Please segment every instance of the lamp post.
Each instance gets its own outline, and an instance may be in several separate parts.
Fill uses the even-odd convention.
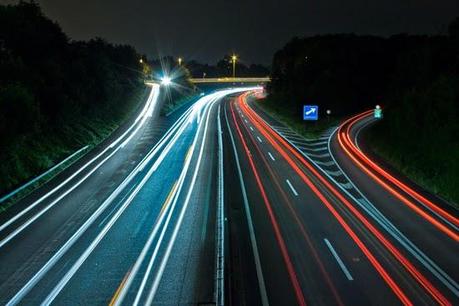
[[[235,69],[237,57],[236,55],[232,55],[231,60],[232,60],[233,68],[233,80],[235,77]]]

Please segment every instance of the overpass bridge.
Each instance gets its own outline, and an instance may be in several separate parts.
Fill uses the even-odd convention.
[[[236,78],[230,77],[220,77],[216,78],[190,78],[189,81],[194,84],[233,84],[237,83],[242,84],[248,84],[252,83],[257,84],[266,83],[272,80],[268,77],[234,77]],[[148,80],[145,80],[144,83],[151,86],[155,84],[164,85],[163,81],[158,79],[152,79]],[[169,82],[171,81],[169,78]]]
[[[268,77],[234,77],[236,78],[230,77],[224,77],[220,78],[190,78],[189,81],[195,84],[210,83],[263,83],[270,82],[270,78]]]

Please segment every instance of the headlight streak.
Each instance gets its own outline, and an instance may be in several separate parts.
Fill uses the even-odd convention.
[[[66,252],[107,207],[110,203],[126,186],[133,177],[138,173],[140,168],[144,168],[146,163],[147,164],[172,135],[181,134],[186,126],[187,118],[193,113],[188,111],[179,118],[179,119],[168,132],[160,141],[151,152],[151,155],[147,156],[131,173],[128,177],[90,218],[45,265],[10,301],[7,305],[15,305],[32,289]],[[131,202],[155,170],[150,168],[147,174],[124,203],[106,225],[91,244],[79,258],[46,298],[42,305],[49,305],[57,296],[90,255]],[[123,289],[119,294],[122,295]]]
[[[133,305],[137,304],[140,298],[153,265],[153,263],[166,230],[173,213],[174,212],[178,197],[183,186],[183,183],[191,161],[190,157],[185,159],[185,164],[179,176],[178,182],[172,197],[171,200],[173,205],[168,205],[158,219],[150,235],[134,265],[132,270],[125,284],[119,293],[118,297],[114,303],[114,305],[121,305],[121,304],[130,288],[155,238],[167,214],[167,217],[161,230],[160,236],[153,252],[152,259],[148,265],[143,279],[137,294]],[[193,152],[202,125],[200,125],[188,152]]]
[[[106,225],[85,251],[79,258],[46,298],[41,305],[50,305],[66,285],[79,269],[115,223],[147,182],[156,169],[151,167],[145,176],[135,189]],[[174,135],[174,140],[170,140],[175,143],[177,135],[182,135],[187,125],[181,124],[179,130]],[[125,287],[127,287],[131,281],[131,275],[136,274],[136,267],[134,266],[129,274],[128,278],[125,282]],[[159,228],[159,226],[162,222],[165,212],[164,211],[154,228]],[[123,287],[119,293],[118,299],[123,298],[124,294]],[[172,148],[169,146],[164,149],[168,151]],[[133,173],[137,173],[137,171],[133,171]],[[166,213],[168,208],[166,207]],[[181,121],[185,122],[186,120]]]
[[[169,210],[168,215],[149,262],[140,286],[137,292],[135,300],[133,305],[138,305],[143,294],[144,290],[163,240],[164,236],[177,203],[180,194],[191,162],[191,158],[187,158],[179,180],[179,186],[174,198],[173,204],[168,207]],[[174,245],[176,236],[180,227],[189,202],[189,198],[193,190],[202,157],[202,151],[205,144],[205,139],[202,144],[190,187],[188,189],[188,193],[178,219],[171,238],[167,247],[166,252],[161,263],[159,271],[156,275],[151,289],[147,299],[146,305],[150,305],[153,299],[173,245]],[[207,113],[207,117],[205,124],[201,121],[199,128],[189,152],[193,152],[201,130],[204,125],[203,138],[207,132],[207,129],[211,107],[220,99],[224,96],[234,92],[244,91],[248,89],[244,88],[245,89],[230,90],[218,92],[207,96],[208,98],[197,102],[192,113],[196,116],[204,105],[203,113]],[[151,233],[147,242],[137,260],[127,282],[120,293],[115,305],[121,305],[121,304],[141,266],[149,250],[157,232],[155,230]],[[162,218],[165,218],[163,213]]]
[[[76,242],[91,225],[103,212],[109,205],[124,189],[132,180],[139,171],[145,167],[164,145],[172,135],[176,133],[178,128],[185,123],[190,113],[189,109],[181,116],[152,149],[128,176],[102,204],[93,214],[51,258],[47,262],[16,294],[8,303],[7,305],[15,305],[32,289],[57,262]]]
[[[139,121],[143,119],[148,112],[148,110],[156,105],[156,101],[153,98],[157,99],[159,91],[159,85],[153,85],[150,95],[143,109],[132,125],[118,138],[101,152],[80,168],[74,173],[57,186],[6,222],[0,226],[0,232],[5,229],[46,199],[59,190],[80,173],[101,157],[109,150],[116,146],[121,140],[125,138],[138,123]],[[26,228],[32,223],[46,212],[68,194],[75,189],[89,177],[93,173],[117,152],[121,147],[119,146],[98,164],[80,180],[39,212],[30,218],[24,223],[0,241],[0,248],[2,247]],[[144,120],[140,123],[143,124]],[[137,129],[134,133],[138,131]]]

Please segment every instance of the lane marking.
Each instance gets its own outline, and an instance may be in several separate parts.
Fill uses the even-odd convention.
[[[129,275],[130,275],[131,270],[130,268],[124,277],[123,277],[122,281],[115,292],[115,293],[109,303],[109,306],[113,306],[115,303],[119,295],[119,294],[124,286]]]
[[[320,170],[324,173],[343,191],[350,197],[395,239],[413,256],[425,267],[433,274],[447,287],[457,296],[459,296],[459,284],[454,280],[442,269],[427,255],[422,251],[379,211],[357,187],[343,170],[337,161],[331,149],[331,143],[332,139],[339,129],[337,126],[330,136],[328,142],[328,149],[334,162],[349,182],[345,185],[339,183],[326,173],[319,167]],[[343,188],[343,187],[347,189],[355,189],[365,201],[363,202],[356,199],[353,195]]]
[[[298,193],[297,192],[288,179],[286,179],[286,181],[288,185],[292,191],[295,196],[298,196]]]
[[[225,112],[225,118],[231,141],[235,159],[236,163],[236,167],[238,171],[239,180],[244,202],[245,213],[249,231],[249,235],[253,254],[260,293],[261,297],[262,305],[267,306],[269,305],[269,302],[266,289],[264,278],[261,266],[260,254],[259,254],[257,242],[250,208],[246,189],[245,184],[243,177],[239,159],[233,134],[226,111]]]
[[[328,239],[324,238],[324,240],[328,248],[339,265],[341,269],[345,275],[348,280],[352,282],[353,278],[349,271],[337,253],[331,244]]]
[[[253,159],[236,118],[233,108],[231,106],[232,117],[241,143],[243,147],[253,174],[255,176],[255,180],[267,211],[269,219],[273,229],[275,238],[277,243],[285,265],[292,285],[294,290],[297,302],[300,305],[307,305],[295,270],[279,225],[277,221],[271,204],[258,172]],[[238,99],[240,102],[246,95],[242,95]]]
[[[269,151],[268,153],[269,157],[274,161],[275,161],[275,159],[271,153]]]
[[[217,224],[217,234],[216,269],[215,300],[216,304],[220,306],[224,305],[225,297],[225,280],[224,282],[225,276],[225,243],[224,239],[225,235],[224,218],[225,220],[224,211],[224,173],[223,146],[221,120],[220,113],[221,115],[221,102],[218,106],[217,127],[218,125],[218,165],[219,163],[218,172],[218,189]]]
[[[254,131],[253,127],[251,125],[250,127],[251,131]]]
[[[190,115],[190,111],[188,109],[173,125],[168,131],[136,167],[131,172],[117,188],[103,203],[67,241],[46,263],[15,295],[6,305],[17,305],[24,297],[45,275],[76,242],[111,203],[126,187],[143,167],[150,162],[168,139],[175,133],[179,133],[178,128],[186,122],[186,118]],[[125,209],[124,204],[120,209]],[[151,175],[150,171],[146,176]],[[137,188],[133,191],[136,192]]]
[[[262,143],[262,141],[260,137],[258,135],[257,138],[260,143]]]
[[[381,264],[346,222],[327,198],[312,182],[287,153],[271,137],[271,135],[285,145],[287,149],[305,165],[313,174],[316,177],[354,213],[366,226],[370,230],[389,248],[394,249],[392,245],[359,213],[347,199],[333,188],[331,184],[323,177],[319,173],[312,165],[306,162],[292,146],[286,146],[287,142],[278,134],[271,130],[266,122],[257,114],[245,104],[241,103],[247,112],[248,116],[253,116],[259,120],[257,126],[261,132],[267,132],[266,137],[278,150],[286,160],[295,170],[302,179],[313,191],[319,198],[360,248],[365,254],[374,267],[390,287],[403,304],[412,304],[410,300],[388,273]],[[393,255],[402,257],[400,253],[394,251]],[[266,126],[265,128],[262,124]],[[404,260],[405,258],[400,258]]]

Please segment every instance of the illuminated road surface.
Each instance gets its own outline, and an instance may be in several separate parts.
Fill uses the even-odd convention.
[[[263,113],[253,102],[253,89],[244,88],[223,90],[207,95],[167,117],[158,117],[160,87],[153,85],[149,98],[137,117],[116,136],[69,170],[0,216],[0,300],[3,304],[164,305],[201,304],[256,305],[337,305],[458,304],[458,225],[457,212],[386,172],[359,149],[359,134],[372,120],[367,112],[353,118],[316,140],[307,140]]]
[[[194,303],[214,300],[215,249],[215,226],[217,187],[217,129],[218,103],[224,96],[244,89],[224,90],[203,97],[181,114],[160,140],[151,135],[158,127],[157,104],[159,87],[154,85],[144,110],[120,138],[111,143],[78,171],[74,172],[75,176],[57,183],[27,203],[19,203],[15,211],[3,217],[0,256],[2,264],[0,292],[2,303],[51,304],[65,304],[69,301],[76,304],[133,303]]]
[[[225,115],[229,127],[225,145],[234,148],[238,161],[228,159],[227,163],[240,164],[241,187],[247,192],[246,202],[242,196],[235,203],[227,204],[232,208],[229,218],[247,226],[247,237],[253,227],[252,240],[233,252],[251,252],[255,259],[246,263],[247,267],[259,265],[258,270],[252,271],[252,281],[257,283],[259,300],[274,305],[306,304],[323,305],[337,304],[356,305],[381,304],[387,305],[404,304],[458,304],[458,225],[457,212],[450,207],[433,203],[404,187],[395,179],[384,185],[374,177],[363,171],[353,159],[355,154],[360,154],[360,159],[365,159],[362,152],[347,153],[355,144],[360,129],[368,123],[368,114],[357,117],[347,122],[337,131],[331,130],[318,140],[307,140],[265,114],[253,103],[247,103],[251,98],[245,94],[225,107]],[[248,301],[253,298],[248,292],[247,284],[241,281],[234,291],[248,293],[239,297]],[[238,176],[238,167],[229,167],[235,170],[233,176]],[[234,241],[245,241],[238,237],[232,237]],[[393,184],[399,184],[395,193]],[[248,259],[242,258],[240,266]]]

